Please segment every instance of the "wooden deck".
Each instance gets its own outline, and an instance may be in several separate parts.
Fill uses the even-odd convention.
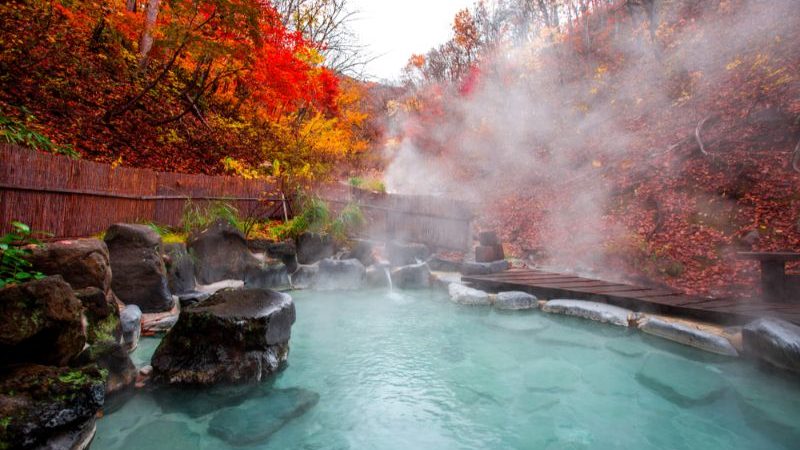
[[[665,289],[657,289],[585,278],[530,269],[515,269],[504,272],[488,275],[463,276],[462,281],[482,289],[493,292],[514,290],[528,292],[542,299],[565,298],[598,301],[628,308],[637,311],[675,315],[724,324],[742,324],[759,317],[775,317],[800,324],[800,303],[770,303],[732,299],[719,299],[688,296],[676,291]]]

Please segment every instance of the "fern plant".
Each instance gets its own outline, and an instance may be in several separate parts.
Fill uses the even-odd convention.
[[[7,286],[7,285],[41,279],[46,276],[38,271],[32,270],[32,265],[27,258],[33,253],[29,245],[41,245],[40,241],[34,238],[34,234],[28,225],[15,221],[12,224],[12,231],[0,237],[0,288]]]

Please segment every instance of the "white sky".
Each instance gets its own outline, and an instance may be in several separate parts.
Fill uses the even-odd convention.
[[[378,58],[367,66],[367,75],[388,80],[397,80],[402,69],[412,54],[427,52],[430,48],[443,43],[451,37],[453,18],[459,10],[472,5],[475,0],[350,0],[349,4],[352,10],[359,12],[351,25],[361,42],[368,47],[368,52]]]

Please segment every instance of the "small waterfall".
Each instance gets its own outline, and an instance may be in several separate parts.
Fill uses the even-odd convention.
[[[389,266],[385,266],[383,267],[385,275],[389,288],[390,293],[394,292],[393,291],[393,285]]]

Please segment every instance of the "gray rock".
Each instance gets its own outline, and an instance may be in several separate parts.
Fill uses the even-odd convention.
[[[50,243],[33,248],[29,259],[34,269],[48,275],[60,275],[73,289],[78,290],[93,287],[107,293],[111,286],[112,275],[108,248],[103,241],[95,239],[79,239]]]
[[[186,307],[200,302],[210,297],[214,293],[210,292],[193,291],[177,295],[181,308]]]
[[[450,300],[456,303],[464,305],[490,305],[491,303],[489,295],[485,292],[462,285],[462,284],[453,283],[448,286],[448,291],[450,296]]]
[[[743,345],[746,352],[777,367],[800,374],[800,327],[783,320],[770,318],[762,318],[748,324],[742,330]]]
[[[274,389],[264,397],[249,401],[237,407],[224,409],[215,415],[209,424],[209,434],[216,436],[232,446],[245,446],[261,444],[267,441],[269,437],[286,425],[290,421],[303,415],[317,404],[320,396],[314,392],[298,388],[288,389]]]
[[[350,249],[346,251],[341,259],[358,259],[365,267],[374,264],[376,260],[373,253],[373,245],[371,242],[364,240],[353,240],[350,244]]]
[[[462,268],[462,262],[449,260],[439,257],[432,257],[428,262],[429,266],[433,271],[452,272],[460,272]]]
[[[266,246],[265,252],[268,256],[279,260],[286,266],[289,273],[292,273],[297,270],[298,264],[296,255],[297,253],[296,246],[293,240],[290,239],[282,242],[272,243]]]
[[[468,262],[462,263],[460,271],[463,275],[485,275],[502,272],[507,270],[511,267],[508,261],[502,260],[488,263]]]
[[[711,370],[702,364],[691,361],[679,359],[670,355],[658,353],[652,353],[645,357],[645,361],[636,375],[636,379],[643,385],[664,398],[682,407],[696,406],[711,403],[720,398],[728,388],[727,383],[721,375]]]
[[[90,418],[81,424],[71,427],[64,431],[51,437],[44,443],[37,448],[37,450],[84,450],[88,449],[96,434],[96,418]]]
[[[417,243],[411,243],[389,242],[386,247],[387,256],[391,265],[394,266],[401,266],[417,264],[427,260],[431,253],[428,247],[423,244]]]
[[[308,289],[314,286],[319,272],[319,263],[311,265],[299,265],[296,271],[290,277],[291,284],[294,289]]]
[[[431,272],[429,266],[425,263],[411,265],[403,266],[395,269],[391,272],[391,276],[394,286],[403,289],[426,289],[431,287]]]
[[[502,292],[498,293],[494,303],[495,308],[503,310],[521,310],[538,308],[538,301],[537,297],[526,292],[514,291],[507,292]]]
[[[161,240],[159,235],[149,227],[142,225],[118,224],[112,226],[106,231],[105,242],[108,248],[113,276],[111,285],[114,292],[124,304],[136,304],[145,312],[160,312],[169,310],[174,306],[173,299],[168,288],[165,266],[161,256]]]
[[[228,223],[222,220],[218,220],[205,230],[190,237],[188,244],[189,253],[195,258],[195,272],[198,282],[205,285],[211,284],[225,280],[244,280],[246,271],[252,267],[257,267],[261,264],[256,257],[250,252],[246,241],[241,232]]]
[[[194,291],[196,285],[195,274],[195,270],[193,258],[189,254],[186,245],[182,243],[176,243],[172,244],[166,244],[164,248],[169,258],[169,263],[167,264],[168,284],[171,294],[178,295]]]
[[[137,305],[126,305],[120,314],[120,318],[122,330],[122,337],[123,343],[129,352],[137,348],[141,332],[142,311]]]
[[[557,299],[546,302],[542,308],[543,312],[569,315],[600,322],[626,327],[629,325],[629,318],[633,313],[632,311],[611,305],[594,302],[578,300]]]
[[[335,253],[335,244],[330,236],[307,232],[300,235],[297,241],[297,262],[302,265],[309,265],[317,262],[323,259],[332,257]]]
[[[738,352],[728,340],[722,336],[711,333],[688,325],[683,323],[670,321],[657,317],[649,316],[640,324],[639,329],[648,334],[653,335],[710,352],[722,355],[731,356],[738,356]]]
[[[69,285],[59,276],[52,276],[41,280],[8,286],[0,290],[0,366],[18,363],[33,363],[60,366],[65,365],[82,351],[87,339],[83,324],[84,318],[82,304],[75,296]]]
[[[289,273],[285,264],[281,263],[275,264],[262,264],[248,268],[245,274],[244,285],[247,288],[278,289],[286,288],[290,287]]]
[[[319,270],[312,288],[319,290],[356,290],[362,288],[366,275],[366,270],[362,264],[357,260],[353,259],[349,260],[340,260],[326,259],[319,262],[318,266]]]
[[[189,307],[182,311],[176,324],[166,335],[152,357],[153,381],[172,384],[211,385],[221,383],[243,383],[258,381],[277,370],[288,356],[291,327],[295,320],[295,307],[290,295],[262,289],[222,290],[200,304]]]
[[[374,288],[389,288],[389,281],[388,277],[391,277],[391,273],[388,264],[376,264],[368,267],[366,270],[366,276],[365,283],[367,287]]]

